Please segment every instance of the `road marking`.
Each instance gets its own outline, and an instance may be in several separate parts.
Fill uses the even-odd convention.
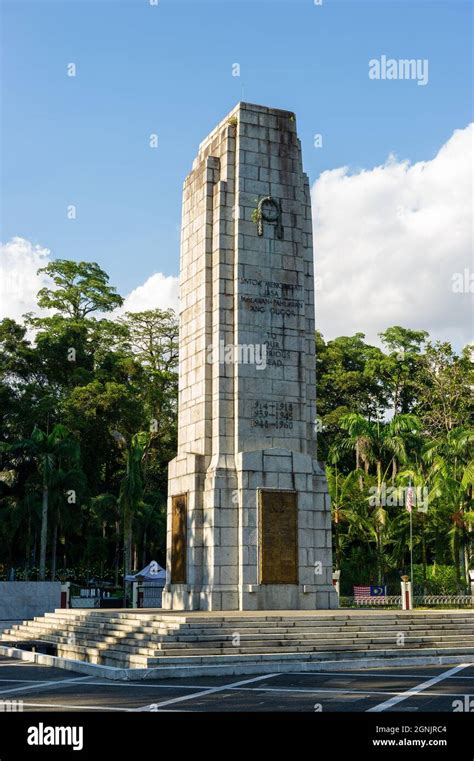
[[[350,695],[354,694],[371,695],[375,694],[382,695],[398,695],[398,692],[364,690],[352,689],[324,688],[274,688],[256,687],[252,688],[238,687],[227,688],[237,691],[262,692],[273,692],[292,693],[315,694],[321,693],[338,694]]]
[[[51,680],[34,684],[30,684],[29,686],[19,687],[11,689],[5,690],[0,690],[0,695],[8,694],[31,690],[38,689],[49,688],[53,689],[62,685],[80,682],[91,679],[92,678],[87,676],[85,677],[71,679],[59,680]]]
[[[472,665],[468,663],[459,665],[428,680],[419,684],[417,687],[413,688],[369,709],[368,712],[381,712],[411,697],[415,696],[437,683],[455,674],[459,671]]]
[[[280,676],[302,676],[307,677],[314,676],[318,677],[327,676],[343,676],[354,677],[375,678],[380,677],[397,679],[395,678],[420,679],[420,673],[410,674],[387,673],[382,669],[373,671],[369,669],[364,672],[331,672],[327,671],[287,672],[282,672]],[[456,677],[445,677],[449,679],[456,678],[466,680],[474,680],[474,676],[462,676]],[[474,667],[474,663],[468,664],[468,666]],[[436,666],[437,669],[441,668],[440,666]]]
[[[37,683],[38,680],[30,679],[11,679],[1,678],[0,676],[0,685],[3,683],[12,683],[10,682],[17,683]]]
[[[141,711],[147,711],[156,710],[164,706],[165,706],[193,699],[198,697],[205,696],[228,690],[232,688],[236,688],[242,685],[273,678],[280,674],[268,674],[238,682],[227,684],[212,688],[206,688],[204,687],[198,692],[161,702],[149,704],[134,710]]]
[[[155,684],[149,684],[148,680],[144,680],[140,683],[131,683],[127,681],[122,681],[122,682],[111,680],[106,680],[104,681],[96,681],[89,683],[95,686],[105,686],[123,688],[129,689],[131,687],[146,690],[151,688],[162,689],[187,690],[198,690],[211,689],[210,685],[188,685],[163,683]]]
[[[239,687],[227,688],[237,691],[264,692],[290,692],[311,694],[316,693],[367,695],[390,695],[399,696],[400,692],[385,690],[371,690],[370,688],[365,690],[355,689],[329,688],[287,688],[257,687],[251,688]],[[465,693],[429,692],[429,695],[435,697],[457,697],[464,696]]]
[[[54,704],[48,703],[31,703],[22,701],[23,707],[42,708],[51,708],[76,710],[113,711],[118,711],[133,712],[137,709],[132,708],[122,707],[99,706],[67,704],[55,703]]]

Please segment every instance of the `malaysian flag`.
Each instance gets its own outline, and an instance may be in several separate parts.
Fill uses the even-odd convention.
[[[413,508],[414,500],[414,494],[413,487],[409,486],[406,493],[406,497],[405,502],[406,510],[411,513]]]
[[[387,590],[385,585],[380,586],[372,585],[367,586],[353,586],[353,595],[356,602],[370,601],[370,603],[380,602],[381,603],[385,601]]]

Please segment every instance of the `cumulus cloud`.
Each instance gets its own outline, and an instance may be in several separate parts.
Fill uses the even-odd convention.
[[[0,318],[9,317],[18,321],[26,312],[34,312],[38,314],[44,314],[46,310],[38,310],[36,303],[36,297],[39,290],[50,282],[49,278],[43,274],[38,275],[37,270],[48,265],[51,259],[51,254],[50,250],[20,237],[15,237],[4,244],[0,244]]]
[[[472,295],[469,291],[469,281],[472,271],[472,144],[474,128],[473,123],[464,129],[455,131],[433,159],[412,164],[389,156],[385,164],[351,174],[347,166],[323,172],[312,188],[317,284],[316,318],[318,327],[328,339],[362,330],[370,341],[377,342],[377,333],[394,324],[428,330],[433,337],[451,341],[458,348],[472,341]]]
[[[43,287],[52,284],[52,280],[43,274],[37,275],[38,269],[45,267],[52,259],[50,250],[20,237],[15,237],[4,244],[0,244],[0,318],[9,317],[19,321],[25,313],[32,312],[37,315],[51,314],[51,310],[38,309],[36,301],[37,293]],[[165,309],[170,308],[178,309],[178,278],[155,273],[142,284],[131,291],[125,298],[123,306],[111,315],[127,311],[134,312],[157,308]]]
[[[178,313],[178,286],[179,278],[172,276],[166,276],[161,273],[155,273],[146,280],[145,283],[132,290],[126,297],[120,311],[123,312],[136,312],[156,308],[163,309],[174,308]]]
[[[415,163],[389,156],[385,164],[353,173],[346,166],[323,172],[312,189],[317,281],[316,317],[318,326],[327,339],[362,331],[370,342],[378,342],[377,333],[394,324],[428,330],[433,337],[451,341],[458,349],[471,341],[472,301],[472,143],[474,128],[474,124],[456,131],[432,160]],[[0,247],[0,317],[9,316],[18,319],[27,311],[37,312],[36,294],[48,281],[36,271],[52,260],[50,250],[18,236]],[[128,294],[119,312],[171,307],[178,311],[178,278],[155,273]]]

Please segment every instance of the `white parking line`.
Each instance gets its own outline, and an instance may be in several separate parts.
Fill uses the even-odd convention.
[[[37,683],[26,686],[5,690],[0,690],[0,695],[8,694],[31,690],[47,688],[53,689],[62,685],[80,682],[84,682],[86,680],[90,680],[92,677],[87,676],[78,678],[61,680],[51,680]]]
[[[39,682],[37,681],[39,680],[29,679],[5,679],[0,677],[0,686],[4,683],[26,683],[31,684]]]
[[[399,693],[397,696],[393,697],[388,700],[369,709],[367,712],[381,712],[407,699],[416,695],[437,683],[446,679],[455,674],[459,671],[473,665],[468,663],[459,665],[428,680],[419,684],[417,687],[410,689],[403,693]]]
[[[238,682],[222,685],[218,687],[208,688],[204,687],[198,692],[161,702],[149,704],[134,710],[141,711],[155,711],[165,706],[189,700],[203,696],[207,697],[209,695],[235,688],[265,679],[272,679],[280,674],[268,674]]]
[[[200,690],[211,689],[210,685],[188,685],[168,683],[149,684],[148,680],[144,680],[140,683],[131,683],[127,681],[122,681],[107,680],[103,681],[94,681],[90,683],[94,686],[102,686],[124,688],[128,690],[130,687],[134,688],[138,688],[142,690],[153,688],[160,689],[189,690]]]
[[[308,694],[319,693],[358,695],[387,695],[400,696],[400,691],[380,690],[373,690],[369,688],[365,690],[360,689],[328,688],[283,688],[261,687],[248,688],[242,687],[229,687],[228,689],[239,691],[262,692],[304,693]],[[428,695],[436,697],[455,697],[464,696],[465,693],[429,692]]]
[[[286,688],[256,687],[252,688],[238,687],[228,687],[228,688],[236,691],[288,693],[316,694],[323,693],[349,695],[355,695],[359,694],[364,695],[398,695],[398,692],[383,691],[383,690],[374,691],[369,689],[367,690],[332,688]]]
[[[337,672],[324,671],[292,672],[285,672],[280,675],[285,676],[289,675],[294,676],[314,677],[327,676],[355,677],[374,678],[391,678],[395,679],[399,678],[408,679],[420,679],[420,673],[408,674],[399,674],[395,672],[389,673],[385,673],[385,670],[372,671],[369,669],[364,672],[351,672],[347,671]],[[474,676],[460,676],[458,677],[453,676],[444,678],[452,679],[455,678],[466,680],[474,680]],[[466,665],[474,666],[474,664],[472,663]]]

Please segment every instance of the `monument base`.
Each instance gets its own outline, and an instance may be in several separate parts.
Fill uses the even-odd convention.
[[[317,462],[309,455],[279,448],[270,448],[214,458],[206,467],[206,459],[188,453],[170,462],[167,558],[169,577],[163,592],[162,605],[164,609],[215,611],[310,610],[339,608],[338,596],[332,583],[331,523],[329,498],[325,475]]]
[[[245,588],[230,589],[226,588],[192,588],[186,585],[170,585],[163,590],[162,605],[164,609],[180,611],[236,611],[295,610],[323,610],[336,609],[340,606],[337,594],[333,586],[322,589],[318,587],[318,591],[309,590],[306,585],[249,585]]]

